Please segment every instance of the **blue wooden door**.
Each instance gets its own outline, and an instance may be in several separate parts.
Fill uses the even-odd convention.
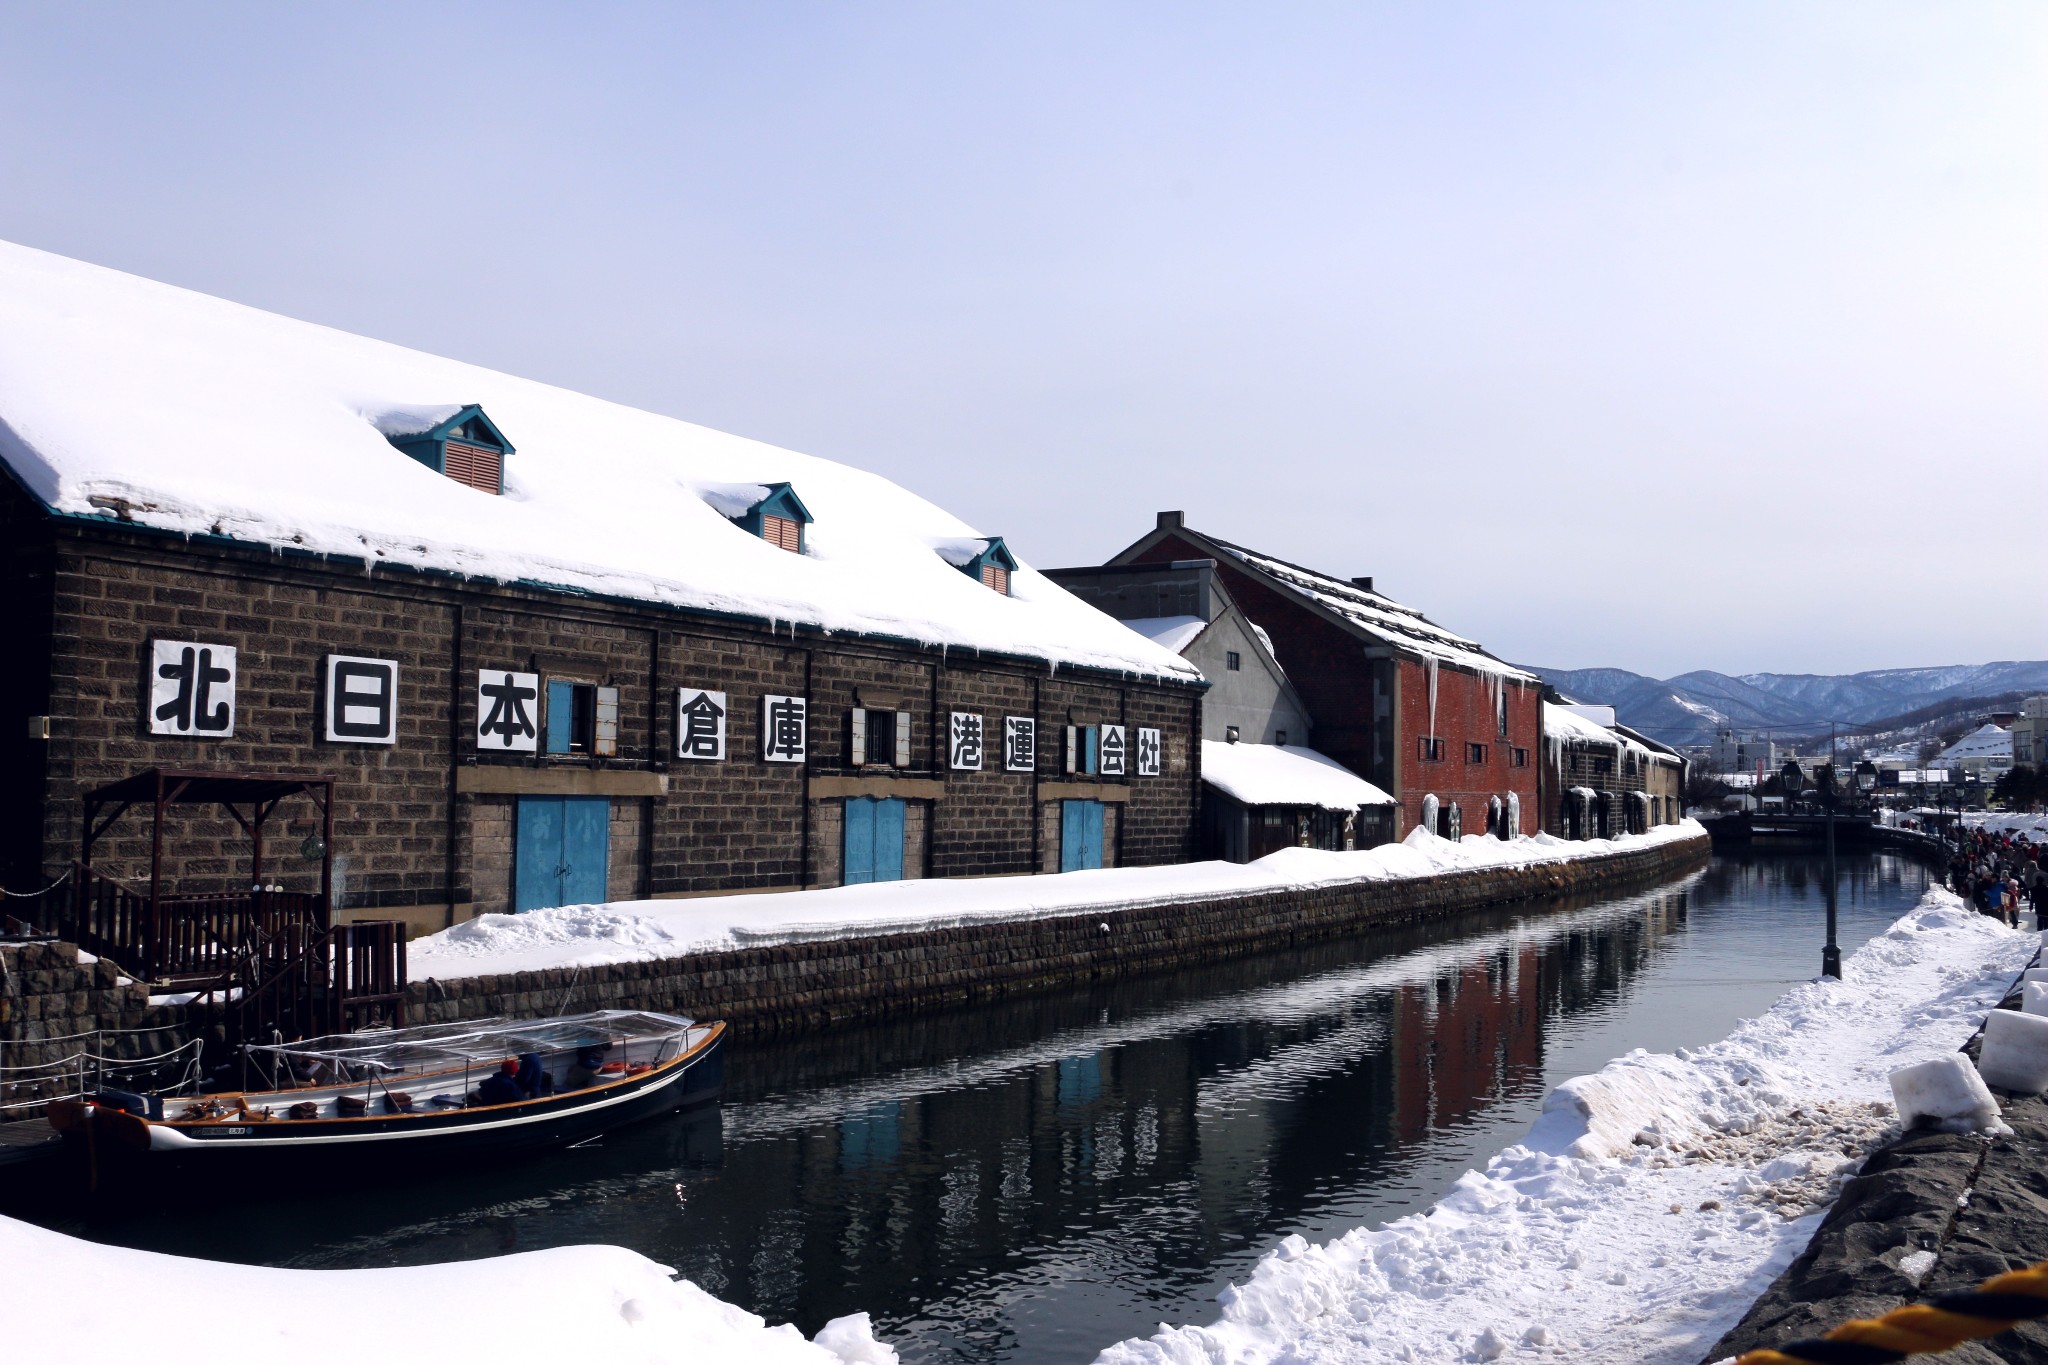
[[[1069,871],[1103,867],[1103,836],[1104,826],[1103,803],[1091,800],[1067,800],[1062,802],[1061,871]]]
[[[903,874],[905,803],[902,799],[867,798],[848,798],[844,803],[844,885],[900,880]]]
[[[602,903],[607,897],[609,799],[601,797],[519,797],[515,833],[514,910],[522,911],[569,904]]]

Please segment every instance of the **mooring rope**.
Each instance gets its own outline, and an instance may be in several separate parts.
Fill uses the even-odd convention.
[[[1913,1355],[1945,1352],[1965,1342],[1995,1336],[2023,1322],[2048,1317],[2048,1260],[1985,1280],[1976,1290],[1939,1296],[1928,1303],[1904,1306],[1872,1319],[1853,1320],[1831,1330],[1822,1337],[1797,1341],[1777,1350],[1753,1350],[1738,1357],[1736,1365],[1889,1365]]]

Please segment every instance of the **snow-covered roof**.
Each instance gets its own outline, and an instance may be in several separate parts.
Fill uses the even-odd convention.
[[[1994,724],[1987,724],[1967,734],[1937,756],[1937,762],[1956,760],[1981,759],[2000,757],[2010,758],[2013,754],[2012,732]]]
[[[1546,702],[1542,706],[1543,733],[1551,739],[1575,742],[1592,742],[1618,748],[1627,742],[1623,738],[1569,707]]]
[[[1535,683],[1535,675],[1496,658],[1475,642],[1433,624],[1418,610],[1404,605],[1376,591],[1212,537],[1202,537],[1242,563],[1331,612],[1371,638],[1433,660],[1499,678]]]
[[[1192,615],[1132,619],[1124,621],[1124,625],[1176,654],[1182,653],[1209,624],[1203,617]]]
[[[1333,760],[1312,750],[1294,746],[1204,741],[1202,745],[1202,779],[1244,805],[1315,806],[1332,810],[1351,810],[1363,805],[1394,805],[1394,798]]]
[[[60,514],[121,516],[141,526],[504,581],[518,581],[687,608],[1190,681],[1196,668],[1023,567],[1003,599],[950,564],[933,547],[979,534],[955,516],[877,475],[522,378],[322,327],[16,245],[0,243],[0,457],[34,496]],[[481,492],[438,474],[385,439],[428,429],[469,403],[479,404],[518,450],[505,461],[503,497]],[[802,556],[746,534],[720,505],[779,482],[790,482],[814,517]]]

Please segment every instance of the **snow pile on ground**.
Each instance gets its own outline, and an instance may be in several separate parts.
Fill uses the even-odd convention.
[[[314,1271],[241,1266],[96,1244],[0,1216],[0,1264],[7,1267],[1,1302],[10,1303],[10,1359],[122,1365],[136,1357],[138,1339],[151,1342],[149,1353],[173,1362],[221,1359],[272,1359],[300,1365],[350,1365],[389,1351],[513,1365],[592,1361],[623,1365],[745,1360],[751,1365],[896,1365],[894,1350],[874,1340],[866,1314],[833,1320],[810,1342],[793,1326],[766,1327],[762,1319],[715,1298],[637,1253],[607,1245],[559,1248],[473,1261],[407,1268]],[[118,1305],[123,1331],[91,1319],[90,1304]],[[55,1305],[72,1305],[76,1312],[47,1311]]]
[[[2039,842],[2048,837],[2048,814],[1994,812],[1988,813],[1973,813],[1964,814],[1963,820],[1968,827],[2001,834],[2026,834],[2031,841]]]
[[[1542,1359],[1692,1365],[1806,1244],[1857,1156],[1894,1124],[1887,1080],[1894,1069],[1946,1055],[1962,1044],[2036,950],[2038,940],[1968,911],[1955,896],[1939,890],[1846,962],[1842,981],[1802,984],[1717,1044],[1669,1056],[1634,1052],[1555,1089],[1527,1138],[1461,1179],[1431,1211],[1317,1246],[1291,1236],[1258,1265],[1249,1282],[1222,1294],[1222,1318],[1208,1326],[1173,1327],[1108,1348],[1098,1365],[1252,1365],[1256,1362]]]
[[[0,243],[0,460],[53,511],[316,553],[754,617],[1185,680],[1199,671],[1025,567],[1010,578],[1011,597],[998,597],[938,552],[980,534],[956,517],[885,479],[856,469],[494,371],[287,318],[16,245]],[[478,403],[515,449],[505,460],[503,497],[446,478],[392,446],[381,428],[416,431],[468,403]],[[752,493],[787,480],[816,520],[805,529],[805,554],[790,554],[733,524]]]
[[[1526,867],[1636,851],[1703,836],[1702,826],[1691,820],[1608,840],[1566,841],[1543,834],[1510,842],[1477,835],[1451,842],[1419,828],[1402,843],[1344,853],[1290,847],[1248,864],[1217,862],[1090,870],[1048,876],[914,880],[805,891],[567,906],[509,915],[491,913],[409,944],[410,979],[446,979],[655,959],[709,951],[958,927],[978,922],[1101,913],[1108,924],[1122,911],[1199,898],[1413,878],[1486,868]]]
[[[1204,741],[1202,745],[1202,780],[1245,805],[1282,805],[1313,806],[1336,811],[1350,811],[1366,805],[1393,805],[1394,798],[1339,763],[1309,748],[1258,743]]]

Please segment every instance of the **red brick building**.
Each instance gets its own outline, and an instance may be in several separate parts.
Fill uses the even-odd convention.
[[[1274,653],[1310,712],[1313,746],[1395,796],[1400,808],[1399,836],[1430,817],[1438,833],[1534,833],[1540,828],[1538,790],[1541,689],[1537,679],[1374,589],[1372,578],[1341,579],[1192,530],[1178,512],[1165,512],[1154,530],[1109,561],[1117,566],[1209,558],[1234,601],[1272,639]]]

